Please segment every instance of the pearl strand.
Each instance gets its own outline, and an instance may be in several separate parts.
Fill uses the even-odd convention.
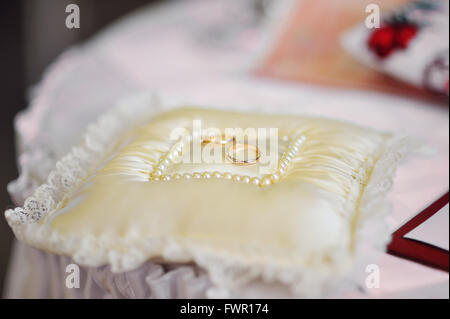
[[[170,174],[164,174],[167,170],[170,164],[170,161],[177,157],[182,156],[182,152],[184,143],[180,142],[173,147],[167,154],[163,156],[150,174],[150,180],[158,181],[160,180],[165,181],[185,179],[185,180],[198,179],[221,179],[230,180],[246,184],[250,184],[261,187],[265,187],[278,182],[285,176],[295,157],[299,151],[302,144],[306,141],[306,137],[302,135],[290,142],[285,152],[284,152],[279,160],[278,166],[274,173],[265,175],[261,178],[257,177],[252,177],[245,175],[232,174],[228,172],[222,173],[218,171],[210,172],[202,172],[186,173],[182,174],[178,173]]]
[[[172,162],[182,156],[182,152],[185,144],[183,140],[178,142],[169,150],[169,152],[162,156],[152,172],[150,174],[150,179],[153,180],[170,180],[171,177],[164,176],[164,172],[168,169],[171,163]]]

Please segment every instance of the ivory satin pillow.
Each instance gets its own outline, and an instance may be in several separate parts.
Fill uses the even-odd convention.
[[[328,119],[188,107],[180,103],[170,103],[155,98],[150,101],[122,105],[106,114],[88,129],[83,142],[58,162],[47,183],[39,187],[21,208],[5,211],[6,218],[19,239],[33,246],[50,252],[72,256],[76,262],[88,266],[111,265],[113,272],[132,270],[148,260],[176,263],[194,262],[207,271],[215,285],[226,288],[260,279],[270,282],[280,282],[300,291],[316,286],[322,286],[347,274],[361,253],[361,245],[384,247],[389,237],[383,218],[390,208],[385,198],[396,166],[406,149],[406,138]],[[236,140],[240,128],[245,132],[259,132],[256,139]],[[200,159],[193,160],[195,150],[200,152]],[[230,129],[237,129],[229,135],[222,133]]]

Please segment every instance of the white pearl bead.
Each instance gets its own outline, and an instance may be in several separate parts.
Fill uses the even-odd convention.
[[[183,176],[183,178],[187,179],[191,179],[192,177],[192,175],[188,173],[185,173]]]
[[[216,172],[213,173],[214,177],[217,178],[222,178],[222,174],[221,173],[216,171]]]
[[[170,181],[171,180],[171,176],[168,175],[164,177],[164,181]]]
[[[193,176],[193,178],[198,179],[200,179],[202,177],[200,173],[194,173]]]
[[[278,171],[279,174],[282,175],[285,173],[285,169],[284,168],[280,168]]]
[[[241,181],[244,183],[248,184],[250,181],[250,177],[246,176],[244,176]]]
[[[224,176],[225,179],[230,180],[231,180],[232,176],[232,174],[230,173],[225,173]]]
[[[256,178],[252,178],[251,181],[252,184],[258,186],[260,183],[260,179],[255,177]]]
[[[233,180],[239,182],[241,180],[241,176],[237,175],[234,175],[233,178]]]
[[[181,175],[177,173],[173,175],[173,178],[178,180],[179,179],[181,178]]]
[[[156,169],[153,174],[154,176],[158,176],[162,175],[162,171],[158,169]]]
[[[211,174],[207,172],[203,173],[203,178],[208,179],[212,178],[211,177]]]
[[[280,178],[279,174],[275,173],[271,175],[271,178],[273,182],[277,182],[281,179]]]
[[[264,177],[261,182],[260,185],[261,186],[267,186],[271,184],[271,179],[268,177]]]
[[[166,169],[166,165],[162,164],[161,163],[158,167],[159,170],[164,171]]]

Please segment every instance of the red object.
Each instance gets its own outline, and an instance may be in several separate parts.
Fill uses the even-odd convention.
[[[375,30],[370,36],[368,42],[369,49],[371,49],[377,56],[381,58],[385,58],[391,54],[394,50],[399,49],[405,49],[408,47],[409,43],[415,36],[417,32],[417,28],[415,25],[411,24],[391,25],[387,24]]]
[[[395,42],[396,46],[402,49],[406,49],[411,39],[415,37],[417,30],[416,26],[415,26],[411,24],[405,24],[407,25],[402,25],[397,28],[396,33]]]
[[[449,251],[440,248],[435,246],[412,239],[404,238],[405,235],[436,213],[449,202],[449,194],[448,192],[420,213],[414,217],[394,233],[392,237],[392,240],[388,247],[388,253],[393,255],[411,260],[428,266],[449,272]]]
[[[368,44],[369,48],[377,54],[380,58],[384,58],[388,56],[393,50],[395,46],[396,40],[395,33],[396,31],[394,27],[389,25],[385,25],[375,30],[371,35],[369,39]]]

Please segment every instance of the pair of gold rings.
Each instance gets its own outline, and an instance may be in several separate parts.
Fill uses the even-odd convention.
[[[226,158],[234,164],[242,166],[248,165],[252,165],[257,163],[261,155],[258,147],[249,144],[237,143],[235,137],[227,137],[224,135],[219,136],[211,136],[203,139],[201,144],[207,144],[211,143],[225,146]]]

